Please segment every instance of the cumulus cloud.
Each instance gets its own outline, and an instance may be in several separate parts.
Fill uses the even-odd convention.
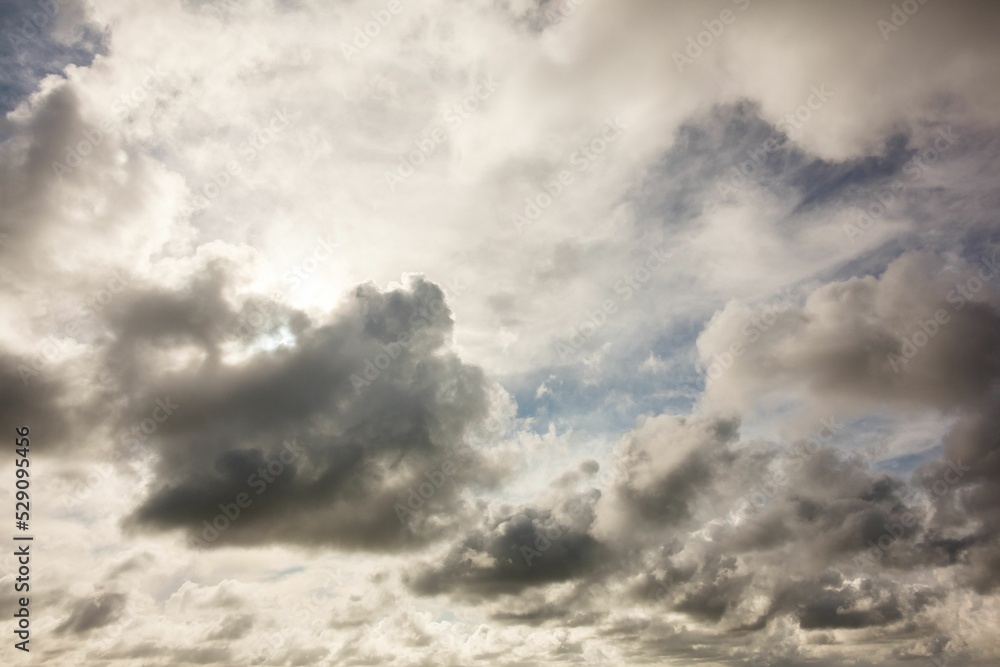
[[[802,306],[779,312],[769,304],[755,307],[733,303],[715,316],[698,339],[702,360],[716,378],[710,377],[706,400],[717,400],[724,405],[745,405],[754,394],[803,388],[821,399],[856,404],[873,399],[945,409],[977,404],[987,394],[999,370],[996,349],[998,299],[996,289],[988,281],[1000,276],[1000,269],[989,256],[950,264],[928,255],[908,254],[891,263],[881,277],[867,276],[830,283],[810,293]]]
[[[992,552],[997,536],[995,491],[998,478],[992,464],[998,444],[992,424],[997,410],[996,386],[1000,365],[997,354],[1000,331],[1000,303],[994,282],[1000,272],[990,257],[948,260],[925,254],[911,254],[894,261],[880,277],[869,276],[826,285],[809,294],[803,304],[780,312],[732,304],[715,317],[698,340],[704,364],[714,366],[704,400],[717,405],[746,406],[768,401],[767,396],[797,388],[814,409],[836,410],[843,414],[864,414],[873,400],[906,415],[920,409],[955,415],[957,422],[941,443],[941,459],[925,461],[917,479],[935,499],[924,551],[948,563],[960,562],[969,570],[962,576],[982,591],[994,588],[997,574],[995,561],[985,554]]]
[[[446,593],[459,599],[504,598],[538,590],[541,595],[517,600],[521,612],[498,611],[498,618],[536,617],[539,622],[590,612],[602,616],[602,596],[588,594],[596,585],[626,604],[664,606],[701,622],[754,632],[763,631],[771,619],[789,615],[804,628],[869,627],[904,622],[901,599],[923,595],[926,587],[887,586],[893,579],[882,574],[926,567],[927,541],[933,538],[926,501],[933,496],[908,490],[904,481],[892,475],[871,473],[861,459],[841,454],[832,446],[834,433],[827,429],[820,440],[793,443],[740,442],[737,424],[728,419],[660,417],[649,420],[620,442],[615,472],[601,489],[591,487],[585,493],[562,491],[550,508],[493,506],[483,528],[454,546],[439,563],[417,569],[410,577],[410,586],[423,596]],[[839,591],[841,602],[809,604],[815,597],[806,590]],[[557,592],[565,582],[573,585],[573,595]]]
[[[383,293],[372,285],[361,285],[327,323],[313,322],[302,316],[290,332],[291,342],[231,364],[217,359],[234,314],[219,301],[217,289],[198,287],[183,295],[126,294],[110,318],[116,335],[109,357],[122,365],[115,370],[132,392],[122,424],[139,423],[160,398],[169,413],[146,440],[140,429],[142,448],[157,457],[156,476],[148,495],[133,517],[135,525],[183,529],[211,544],[289,542],[386,549],[419,545],[454,528],[465,511],[460,491],[470,485],[492,486],[501,473],[467,444],[476,428],[482,431],[495,391],[482,372],[449,350],[452,320],[442,289],[418,276],[403,287]],[[204,353],[201,362],[154,376],[142,362],[156,351],[190,344]],[[406,504],[411,490],[431,482],[435,490],[416,518]],[[231,521],[213,522],[228,506]]]
[[[594,519],[594,505],[600,493],[593,491],[570,495],[555,507],[541,509],[528,506],[508,512],[504,507],[496,508],[497,515],[480,529],[474,531],[453,548],[440,564],[426,568],[412,576],[411,586],[419,593],[427,595],[454,591],[460,596],[494,597],[500,595],[516,594],[525,588],[584,577],[601,568],[609,551],[587,531]]]
[[[698,3],[478,0],[462,3],[179,2],[139,8],[126,0],[42,2],[37,36],[20,40],[34,8],[2,7],[0,166],[0,422],[31,427],[32,485],[56,498],[31,505],[45,587],[31,591],[38,652],[46,664],[647,664],[904,665],[928,659],[973,665],[996,663],[999,563],[1000,267],[996,266],[997,6],[979,2],[868,4],[725,1]],[[0,557],[4,602],[20,564]]]

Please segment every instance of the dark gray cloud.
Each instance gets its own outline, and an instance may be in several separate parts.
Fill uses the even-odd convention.
[[[428,595],[454,592],[460,597],[494,597],[502,595],[515,595],[526,588],[591,576],[597,571],[605,567],[610,551],[587,532],[594,519],[594,505],[601,494],[595,490],[578,495],[572,494],[555,507],[547,509],[524,507],[491,522],[470,534],[452,549],[441,563],[424,568],[411,576],[410,585],[418,593]],[[555,615],[555,612],[547,612],[534,618]]]
[[[943,461],[930,463],[920,471],[920,480],[926,491],[938,499],[932,526],[935,532],[927,545],[929,552],[948,564],[961,563],[966,567],[963,577],[966,584],[983,594],[994,592],[1000,585],[1000,505],[1000,399],[994,387],[993,393],[985,397],[979,412],[968,411],[944,441]]]
[[[179,528],[212,544],[287,542],[375,549],[396,549],[419,545],[452,529],[465,512],[458,492],[470,484],[493,485],[499,473],[465,442],[477,427],[481,430],[490,406],[491,388],[481,370],[463,363],[449,348],[452,320],[440,287],[415,277],[407,287],[383,293],[371,285],[361,285],[327,324],[314,323],[301,315],[288,320],[292,344],[254,353],[242,363],[224,363],[219,352],[239,309],[227,307],[220,295],[222,274],[208,272],[201,283],[184,292],[166,294],[157,290],[124,294],[107,318],[114,338],[109,348],[109,364],[129,396],[120,428],[146,422],[155,433],[135,435],[157,458],[157,479],[129,524],[136,527]],[[187,344],[204,353],[199,363],[159,374],[149,359]],[[226,506],[234,507],[243,493],[251,503],[217,536],[208,527]],[[178,406],[160,424],[148,418],[159,400]],[[411,501],[421,511],[399,511],[423,484],[424,502]]]
[[[866,578],[857,583],[846,581],[839,572],[830,571],[811,579],[785,582],[775,593],[770,607],[759,623],[781,611],[791,612],[803,630],[876,628],[901,623],[928,604],[928,592],[925,588],[903,586],[889,577],[875,576]]]
[[[922,615],[943,602],[946,593],[909,577],[933,567],[955,567],[962,559],[944,557],[946,550],[960,551],[964,546],[947,543],[933,526],[933,492],[916,481],[870,470],[866,461],[839,449],[828,430],[827,443],[739,441],[737,423],[728,419],[663,417],[648,420],[620,442],[615,472],[605,488],[574,493],[574,485],[587,483],[572,471],[559,477],[573,484],[553,484],[559,500],[546,508],[530,504],[514,509],[494,508],[497,517],[455,545],[442,560],[413,570],[407,580],[413,591],[424,595],[447,594],[461,600],[499,600],[495,620],[522,625],[567,625],[573,618],[590,615],[585,623],[603,627],[605,614],[620,602],[665,609],[721,630],[758,636],[770,632],[776,620],[791,621],[804,632],[848,629],[900,633],[915,622],[927,632],[936,627]],[[570,521],[566,505],[587,498],[589,511]],[[570,593],[553,585],[572,584]]]
[[[37,357],[16,356],[0,351],[0,423],[11,428],[28,425],[31,430],[30,438],[52,443],[54,448],[58,448],[72,432],[71,421],[66,409],[68,388],[61,375],[55,371],[52,364],[38,365],[39,359],[45,361],[42,350]],[[45,352],[52,352],[46,348]]]
[[[805,450],[793,443],[735,442],[731,424],[725,428],[728,444],[727,464],[714,466],[714,475],[703,480],[687,498],[688,518],[679,523],[675,513],[665,511],[658,525],[647,516],[639,526],[645,539],[631,542],[645,557],[631,560],[624,573],[632,599],[667,607],[702,621],[757,632],[765,629],[769,620],[785,614],[797,619],[803,629],[877,626],[903,620],[892,598],[874,600],[842,582],[849,576],[868,582],[882,573],[915,569],[927,564],[912,562],[928,517],[920,504],[909,504],[904,481],[888,475],[871,473],[863,462],[821,444]],[[866,609],[865,613],[848,613],[825,620],[824,595],[815,595],[822,602],[810,607],[805,593],[792,604],[782,581],[816,582],[813,593],[836,584],[842,599],[832,609]],[[667,449],[669,440],[662,439],[669,431],[646,429],[628,442],[631,449]],[[771,599],[771,611],[760,617],[750,612],[749,600]],[[665,479],[690,466],[690,455],[677,460]],[[704,439],[696,452],[704,454],[711,439]],[[681,440],[690,424],[673,434]],[[620,534],[629,534],[636,528],[628,525]],[[632,569],[641,562],[646,571]]]

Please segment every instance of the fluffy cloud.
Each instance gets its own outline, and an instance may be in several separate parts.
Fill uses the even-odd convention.
[[[1000,479],[993,464],[998,445],[994,427],[997,408],[996,382],[1000,374],[1000,359],[997,355],[1000,332],[1000,302],[993,282],[1000,273],[992,258],[948,261],[916,253],[899,258],[879,277],[870,276],[827,285],[812,292],[801,306],[788,307],[780,314],[770,307],[729,306],[715,317],[698,341],[705,365],[715,365],[704,398],[708,404],[749,406],[768,402],[768,397],[798,389],[814,409],[857,415],[869,413],[873,400],[904,415],[923,409],[956,416],[957,422],[941,443],[941,459],[927,461],[916,479],[936,499],[922,551],[941,564],[963,564],[963,578],[981,592],[995,587],[998,573],[992,554],[996,540],[996,486]]]
[[[160,398],[162,422],[147,439],[141,428],[134,433],[157,459],[156,480],[134,517],[135,524],[180,529],[217,544],[284,542],[392,549],[421,544],[455,527],[464,512],[460,491],[471,484],[494,485],[500,473],[466,443],[476,429],[484,433],[493,390],[480,370],[464,363],[448,347],[453,323],[441,289],[418,276],[405,287],[384,293],[369,284],[358,288],[351,299],[325,323],[314,323],[300,315],[286,321],[292,341],[232,365],[219,360],[219,348],[235,318],[220,302],[217,289],[201,284],[184,295],[126,294],[110,317],[115,333],[109,356],[130,395],[122,425],[141,424]],[[191,345],[204,354],[200,362],[159,374],[147,362],[160,350]],[[407,503],[412,490],[431,484],[417,516]],[[230,520],[212,521],[228,512]]]
[[[859,4],[730,1],[681,3],[486,0],[458,3],[176,2],[142,8],[130,0],[62,1],[28,44],[19,39],[26,8],[6,8],[0,158],[0,422],[32,427],[33,519],[42,587],[31,592],[37,653],[45,664],[659,664],[911,664],[927,659],[993,665],[1000,576],[997,446],[1000,301],[996,287],[997,68],[996,7],[983,2]],[[0,558],[0,585],[7,603],[18,564]]]

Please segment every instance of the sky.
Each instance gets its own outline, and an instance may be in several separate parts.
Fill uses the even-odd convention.
[[[19,518],[4,527],[0,574],[2,664],[64,666],[248,665],[987,666],[1000,660],[1000,223],[1000,4],[985,1],[585,0],[1,0],[0,13],[0,417],[8,453],[0,461],[0,503]]]

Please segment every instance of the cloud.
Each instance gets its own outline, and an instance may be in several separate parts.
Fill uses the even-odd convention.
[[[713,318],[699,338],[699,349],[705,366],[719,361],[708,382],[705,400],[728,405],[746,405],[749,395],[802,387],[821,399],[858,404],[874,398],[902,405],[921,405],[945,410],[978,403],[1000,370],[995,344],[999,329],[996,292],[973,273],[989,267],[959,261],[953,268],[929,255],[908,254],[891,263],[881,278],[868,275],[826,285],[812,292],[802,306],[778,313],[761,306],[747,307],[734,302]],[[964,285],[971,279],[979,280],[980,289],[973,293]]]
[[[605,539],[617,542],[630,540],[632,536],[643,534],[647,525],[662,526],[683,523],[691,517],[691,505],[694,499],[711,480],[719,467],[726,465],[726,445],[738,437],[738,422],[727,420],[692,420],[663,415],[647,421],[620,443],[615,454],[616,477],[611,492],[601,503],[595,531]]]
[[[57,74],[69,65],[86,66],[91,64],[96,55],[106,53],[106,47],[99,27],[92,22],[84,4],[78,0],[57,0],[51,3],[26,4],[6,3],[0,10],[0,16],[5,38],[0,44],[0,58],[3,74],[0,84],[0,107],[5,113],[15,106],[22,97],[30,93],[41,79],[50,74]]]
[[[31,603],[60,612],[34,620],[49,664],[543,664],[911,664],[929,657],[958,664],[994,664],[1000,517],[997,458],[1000,299],[986,271],[996,260],[997,6],[978,2],[924,3],[889,34],[879,25],[894,9],[872,4],[749,2],[680,3],[480,0],[410,4],[231,1],[156,4],[61,0],[58,15],[29,45],[11,39],[29,6],[3,9],[0,142],[0,419],[32,428],[33,479],[67,502],[32,504],[32,526],[49,546],[48,587]],[[545,210],[519,234],[510,218],[534,206]],[[419,160],[412,175],[388,187],[385,175]],[[611,143],[600,135],[613,118],[625,128]],[[583,339],[581,348],[565,359],[556,343]],[[485,79],[500,84],[488,95],[469,97]],[[1,558],[5,592],[17,564]],[[88,567],[101,578],[96,588],[79,579]],[[681,69],[675,53],[701,50]],[[64,607],[45,590],[70,590]]]
[[[230,641],[236,640],[245,636],[254,629],[254,616],[250,614],[243,615],[231,615],[223,619],[220,623],[218,627],[205,637],[207,641],[221,640]]]
[[[942,443],[941,460],[927,461],[916,477],[934,501],[927,540],[921,549],[932,561],[939,553],[948,564],[963,563],[967,570],[963,577],[981,592],[997,586],[997,562],[989,556],[997,537],[997,491],[1000,475],[992,462],[998,447],[995,419],[998,404],[995,386],[1000,373],[1000,303],[993,280],[999,275],[990,258],[948,261],[928,254],[908,254],[890,264],[884,274],[828,284],[812,292],[801,306],[779,313],[732,304],[715,317],[698,340],[704,363],[717,366],[706,387],[705,404],[741,406],[766,404],[770,397],[797,389],[812,408],[857,415],[867,413],[873,400],[906,415],[922,409],[957,415],[957,421]],[[733,355],[732,342],[743,342],[743,352]],[[728,369],[717,363],[728,354]]]
[[[659,416],[647,420],[621,440],[603,488],[575,489],[558,484],[546,503],[491,506],[483,526],[452,546],[441,559],[410,571],[405,580],[418,595],[447,595],[463,601],[504,600],[495,607],[494,618],[511,623],[546,624],[592,614],[591,624],[615,607],[665,608],[719,631],[762,633],[789,617],[803,630],[897,626],[912,618],[911,608],[928,605],[927,588],[907,579],[894,583],[892,577],[950,563],[928,560],[928,541],[936,539],[927,502],[935,496],[892,475],[872,473],[862,459],[836,450],[829,428],[824,441],[784,443],[740,440],[738,423],[728,418]]]
[[[268,351],[257,351],[239,364],[220,361],[220,350],[235,314],[220,298],[220,276],[208,274],[204,282],[181,294],[127,293],[108,317],[115,336],[110,353],[116,375],[132,393],[121,427],[141,422],[158,402],[177,405],[147,439],[140,430],[133,433],[157,459],[154,482],[130,524],[136,527],[179,528],[212,544],[259,544],[283,541],[302,544],[390,550],[415,547],[453,531],[466,511],[460,492],[469,485],[497,483],[500,472],[464,442],[478,428],[482,431],[495,391],[480,370],[463,362],[449,347],[452,319],[441,288],[418,276],[402,287],[385,292],[362,284],[325,324],[300,316],[289,318],[291,342]],[[148,358],[190,344],[203,353],[202,361],[157,375]],[[401,521],[398,506],[405,507],[410,492],[432,480],[437,488],[412,521]],[[230,520],[214,520],[229,507]]]
[[[527,506],[508,513],[498,507],[500,515],[469,535],[451,549],[441,563],[424,568],[413,575],[410,584],[417,593],[427,595],[454,592],[460,597],[495,597],[501,595],[515,595],[525,588],[586,577],[601,567],[609,552],[587,530],[593,521],[595,503],[600,493],[591,492],[569,495],[556,507],[541,509]]]
[[[124,594],[112,593],[105,593],[95,597],[79,599],[73,603],[69,617],[56,628],[57,633],[70,632],[77,635],[84,634],[112,623],[122,614],[127,598]]]

